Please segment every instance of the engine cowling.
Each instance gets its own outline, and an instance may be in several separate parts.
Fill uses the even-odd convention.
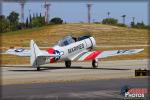
[[[90,38],[85,39],[85,41],[87,45],[86,44],[87,48],[91,49],[95,47],[96,46],[96,42],[94,38],[92,37],[88,37]]]

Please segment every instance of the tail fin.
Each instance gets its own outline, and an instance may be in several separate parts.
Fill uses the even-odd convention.
[[[46,63],[46,58],[55,57],[60,57],[60,55],[56,54],[49,54],[46,52],[41,51],[33,40],[31,40],[30,45],[31,52],[30,56],[31,54],[30,59],[30,63],[32,66],[33,67],[39,67],[41,65]]]
[[[34,67],[38,67],[39,63],[38,65],[37,57],[41,55],[42,53],[36,44],[33,40],[31,40],[30,45],[31,53],[30,60],[30,64]]]

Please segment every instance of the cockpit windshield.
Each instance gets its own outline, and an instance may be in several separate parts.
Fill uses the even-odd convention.
[[[62,47],[62,46],[66,46],[70,44],[75,42],[75,41],[74,37],[70,36],[67,36],[62,39],[63,40],[58,41],[58,45]]]
[[[65,46],[66,46],[72,43],[79,41],[81,41],[90,37],[89,35],[85,35],[85,36],[76,37],[68,36],[64,37],[62,40],[58,41],[58,44],[57,45],[62,47]]]

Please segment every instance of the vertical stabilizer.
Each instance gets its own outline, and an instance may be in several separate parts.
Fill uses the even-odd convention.
[[[36,44],[33,40],[31,40],[30,45],[31,53],[30,60],[30,64],[34,67],[38,67],[39,65],[37,59],[37,57],[41,55],[42,54],[40,50]]]

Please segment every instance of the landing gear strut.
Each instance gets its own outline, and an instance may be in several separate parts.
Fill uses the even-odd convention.
[[[70,68],[71,66],[71,61],[65,61],[65,64],[66,68]]]
[[[40,71],[40,67],[37,67],[37,71]]]
[[[92,59],[92,66],[93,68],[97,68],[98,66],[98,59],[94,59],[93,61]]]

